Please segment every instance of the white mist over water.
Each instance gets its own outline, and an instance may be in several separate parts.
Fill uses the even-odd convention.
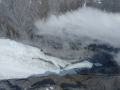
[[[88,8],[84,7],[84,8],[81,9],[81,8],[75,11],[68,12],[64,14],[57,16],[51,15],[48,19],[44,21],[45,20],[39,20],[35,22],[35,26],[36,26],[38,30],[37,34],[40,35],[51,35],[57,37],[59,37],[64,40],[67,39],[71,39],[73,40],[80,39],[82,43],[83,44],[87,43],[88,44],[92,42],[97,41],[97,43],[104,44],[106,44],[111,45],[111,46],[120,48],[120,13],[110,13],[103,11],[97,10],[99,9]]]

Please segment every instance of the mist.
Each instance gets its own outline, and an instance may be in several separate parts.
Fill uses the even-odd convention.
[[[84,43],[85,44],[93,43],[93,42],[97,43],[111,45],[109,46],[120,48],[120,28],[120,13],[109,13],[105,11],[103,11],[96,9],[84,7],[74,11],[70,11],[65,13],[58,16],[50,15],[50,17],[45,20],[37,20],[35,23],[36,28],[37,26],[38,32],[35,34],[40,35],[51,35],[55,37],[58,37],[64,40],[69,39],[73,40],[77,40],[77,39],[81,40],[82,44]]]

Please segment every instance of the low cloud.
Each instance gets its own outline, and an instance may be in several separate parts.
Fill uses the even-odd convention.
[[[118,63],[116,64],[120,65],[120,51],[118,54],[114,55],[114,60]]]
[[[38,30],[37,34],[40,35],[51,35],[57,37],[58,37],[64,40],[69,39],[74,40],[79,39],[84,43],[90,43],[96,41],[98,42],[96,43],[108,44],[114,47],[120,47],[120,13],[110,13],[103,11],[97,10],[99,9],[87,8],[81,8],[79,9],[74,11],[68,12],[64,14],[57,16],[51,15],[48,19],[44,20],[39,20],[35,22],[35,26],[36,26]]]

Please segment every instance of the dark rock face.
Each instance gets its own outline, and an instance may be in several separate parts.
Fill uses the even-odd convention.
[[[61,88],[78,88],[82,86],[78,84],[73,84],[63,83],[59,86],[61,86]]]
[[[119,74],[120,72],[120,67],[114,60],[112,55],[104,52],[100,53],[98,53],[94,55],[92,55],[94,56],[87,60],[90,62],[94,64],[92,68],[89,69],[85,68],[79,69],[75,69],[79,74],[83,74],[84,72],[84,74],[89,73],[101,73],[110,75],[113,74]],[[98,66],[94,63],[102,64],[99,66],[98,64]]]
[[[119,90],[120,88],[120,75],[115,75],[111,76],[100,74],[94,74],[78,75],[69,75],[69,74],[65,76],[64,77],[55,75],[51,75],[44,77],[33,77],[25,79],[20,79],[10,80],[4,81],[6,80],[0,81],[0,90]]]
[[[109,12],[119,12],[120,11],[119,6],[120,8],[120,1],[118,0],[86,0],[87,3],[86,4],[87,6],[91,6],[95,8],[97,8],[108,11]]]
[[[55,82],[51,79],[46,79],[44,80],[40,81],[42,82],[37,82],[32,85],[31,87],[43,86],[44,85],[50,84],[51,85],[55,85]]]
[[[109,52],[113,52],[118,53],[120,49],[119,48],[115,48],[110,46],[104,45],[91,44],[89,46],[88,44],[88,48],[91,50],[96,51],[102,50],[101,49]],[[86,48],[87,48],[87,47],[86,46]]]

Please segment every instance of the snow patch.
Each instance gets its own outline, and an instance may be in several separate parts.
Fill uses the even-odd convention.
[[[94,63],[95,66],[100,67],[103,65],[99,63]]]

